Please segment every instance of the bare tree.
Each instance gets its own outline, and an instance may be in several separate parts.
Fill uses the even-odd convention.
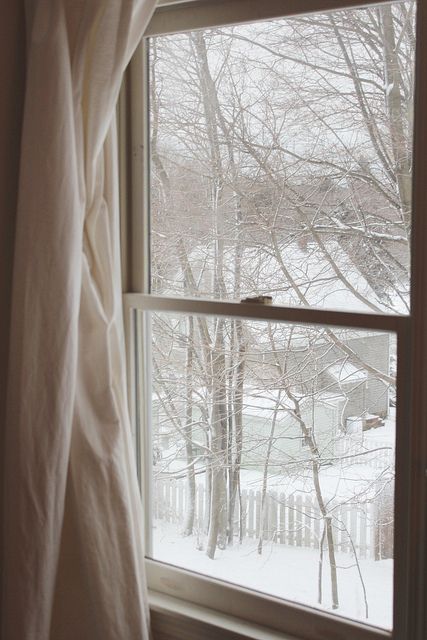
[[[157,292],[239,299],[249,295],[270,294],[279,304],[349,307],[364,311],[403,313],[408,312],[412,101],[413,97],[414,19],[412,2],[389,5],[167,37],[153,42],[151,58],[151,143],[153,166],[153,289]],[[257,451],[262,469],[262,512],[266,507],[281,411],[299,428],[298,439],[306,444],[306,455],[287,461],[295,478],[310,468],[312,488],[324,524],[319,549],[319,602],[323,597],[324,548],[327,543],[333,608],[339,607],[334,510],[321,488],[320,476],[325,465],[353,461],[353,454],[335,454],[326,446],[320,448],[314,428],[303,415],[306,401],[315,405],[328,387],[326,371],[335,362],[361,371],[384,395],[395,380],[386,362],[377,363],[342,332],[328,328],[307,338],[310,345],[301,360],[301,349],[292,344],[292,329],[274,335],[237,320],[190,318],[184,326],[167,317],[159,323],[155,339],[155,372],[160,412],[183,447],[189,500],[183,533],[190,536],[194,530],[197,472],[205,476],[208,510],[206,553],[211,558],[235,538],[236,500],[242,524],[241,473],[249,448],[245,415],[248,384],[277,389],[278,397],[262,447]],[[268,337],[270,366],[260,367],[261,347]],[[339,388],[345,404],[351,402],[353,389]],[[183,375],[163,375],[182,366]],[[261,531],[257,550],[264,549]],[[345,433],[345,419],[337,426]]]

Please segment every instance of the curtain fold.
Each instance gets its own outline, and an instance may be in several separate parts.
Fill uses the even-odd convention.
[[[153,11],[155,0],[33,0],[27,3],[27,76],[15,252],[6,441],[4,539],[3,640],[51,640],[76,639],[128,640],[149,638],[148,615],[144,587],[141,510],[132,451],[126,395],[120,276],[117,160],[117,140],[114,122],[114,111],[123,72]]]

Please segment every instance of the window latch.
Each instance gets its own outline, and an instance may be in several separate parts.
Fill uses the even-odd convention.
[[[259,295],[261,296],[248,297],[241,299],[242,304],[243,303],[251,303],[267,305],[271,305],[272,303],[272,296],[264,295]]]

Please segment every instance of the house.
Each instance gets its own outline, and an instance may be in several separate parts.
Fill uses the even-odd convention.
[[[244,401],[243,418],[244,425],[242,463],[242,469],[262,471],[267,461],[269,472],[291,474],[299,471],[305,460],[312,457],[309,447],[308,439],[302,433],[300,425],[294,416],[292,404],[278,392],[267,392],[263,390],[251,389]],[[301,417],[309,432],[313,434],[322,459],[332,458],[335,454],[336,443],[342,437],[341,420],[345,397],[331,393],[324,393],[314,398],[301,398]],[[267,454],[269,440],[273,444],[268,458]]]
[[[389,385],[373,372],[388,375],[390,370],[390,359],[395,347],[394,337],[387,333],[373,332],[345,332],[337,330],[334,335],[355,355],[353,359],[345,353],[339,345],[332,344],[329,337],[316,330],[301,329],[299,335],[293,337],[292,347],[288,350],[285,339],[286,327],[282,339],[277,339],[278,348],[273,353],[268,345],[261,342],[248,354],[248,378],[262,379],[275,387],[279,384],[274,361],[287,360],[289,369],[292,373],[293,384],[300,394],[304,394],[308,396],[330,394],[345,397],[346,401],[342,409],[340,423],[342,431],[346,431],[346,421],[349,416],[357,415],[363,419],[364,414],[375,414],[382,418],[388,416],[389,406]],[[280,334],[280,328],[276,333]]]
[[[242,425],[243,431],[242,468],[262,469],[265,463],[269,440],[275,441],[268,467],[292,470],[292,465],[310,456],[307,440],[295,416],[296,407],[286,392],[286,385],[291,379],[293,396],[298,399],[301,416],[306,426],[314,435],[322,457],[331,457],[343,451],[345,436],[351,433],[353,442],[363,443],[363,429],[379,426],[389,413],[389,386],[370,369],[388,376],[390,365],[390,335],[386,333],[364,332],[336,332],[336,336],[356,356],[353,361],[321,331],[301,329],[298,335],[294,335],[291,348],[287,342],[289,331],[286,325],[277,329],[275,334],[276,348],[273,352],[264,332],[256,323],[248,323],[243,326],[246,339],[251,346],[246,353],[242,403]],[[154,347],[154,353],[157,358],[152,410],[155,473],[179,473],[188,463],[187,437],[184,433],[188,401],[191,405],[191,430],[192,456],[200,461],[202,467],[210,448],[212,396],[202,372],[192,371],[194,388],[188,400],[185,374],[186,328],[174,319],[170,322],[171,332],[162,333],[160,327],[155,330],[155,345],[160,342],[160,352]],[[227,399],[227,421],[234,421],[234,408]],[[276,371],[279,362],[286,363],[287,376]],[[164,361],[159,354],[163,351],[168,354]]]

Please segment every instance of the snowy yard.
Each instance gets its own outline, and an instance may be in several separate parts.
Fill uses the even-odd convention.
[[[163,502],[163,511],[159,511],[153,533],[154,546],[153,558],[285,599],[332,611],[331,600],[330,574],[325,543],[322,585],[322,605],[318,604],[319,541],[322,528],[321,519],[309,518],[314,514],[305,506],[307,501],[314,500],[312,475],[307,468],[298,474],[270,473],[268,477],[268,492],[277,497],[287,496],[295,507],[295,517],[287,510],[285,528],[273,535],[274,527],[270,527],[268,539],[264,539],[262,555],[257,554],[259,524],[255,526],[255,518],[259,518],[254,509],[245,525],[245,538],[224,549],[217,548],[214,561],[206,557],[206,536],[202,533],[187,537],[182,537],[182,519],[185,508],[185,479],[181,479],[182,492],[163,489],[157,495]],[[374,560],[375,539],[373,510],[367,504],[372,501],[382,482],[393,485],[394,415],[383,426],[363,433],[363,446],[368,450],[390,446],[390,466],[380,469],[365,463],[366,457],[361,457],[323,467],[319,475],[323,495],[329,505],[336,527],[337,574],[339,605],[338,614],[387,629],[392,625],[393,560],[389,559]],[[256,470],[241,469],[241,490],[246,500],[261,492],[263,474]],[[347,533],[339,532],[340,522],[345,522],[349,529],[357,552],[364,585],[362,584]],[[198,473],[197,483],[203,493],[204,473]],[[203,517],[197,519],[196,531],[203,531]],[[366,613],[364,589],[366,593],[368,619]],[[283,517],[278,513],[276,523]],[[169,507],[165,510],[165,499]]]
[[[204,540],[193,537],[183,538],[176,525],[157,521],[154,530],[154,541],[153,558],[268,594],[312,606],[317,606],[317,594],[319,553],[313,549],[296,548],[266,542],[262,556],[257,554],[257,540],[245,540],[242,545],[237,544],[224,550],[218,549],[214,560],[209,559],[202,548]],[[388,629],[392,627],[392,592],[393,564],[392,560],[375,561],[371,560],[359,560],[367,594],[368,608],[368,617],[366,621],[363,591],[357,569],[350,554],[337,554],[338,567],[339,608],[336,613]],[[324,567],[323,576],[324,609],[331,610],[328,567]]]

